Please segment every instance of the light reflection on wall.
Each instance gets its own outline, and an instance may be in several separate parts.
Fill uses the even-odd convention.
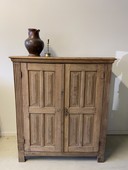
[[[128,94],[128,52],[121,51],[117,51],[116,53],[116,57],[117,59],[113,65],[112,73],[111,88],[110,92],[109,117],[109,133],[119,134],[119,133],[123,134],[127,134],[128,132]]]

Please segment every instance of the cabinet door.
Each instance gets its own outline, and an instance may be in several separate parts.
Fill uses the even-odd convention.
[[[63,140],[61,134],[62,127],[61,126],[62,122],[63,102],[63,81],[64,75],[63,71],[64,71],[63,65],[49,64],[32,64],[34,63],[26,64],[22,63],[21,65],[22,73],[22,78],[23,98],[23,102],[24,124],[25,147],[26,152],[27,151],[31,151],[60,152],[62,147],[62,142]]]
[[[103,73],[104,65],[100,64],[99,65],[93,64],[67,64],[66,66],[65,81],[65,144],[64,148],[65,152],[97,152],[98,150],[99,145],[100,125],[102,108],[102,104],[103,82]]]

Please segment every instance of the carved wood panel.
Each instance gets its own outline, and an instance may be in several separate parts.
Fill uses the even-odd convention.
[[[68,113],[65,117],[65,152],[97,152],[98,150],[99,143],[100,125],[101,108],[102,99],[102,95],[103,81],[102,77],[103,73],[103,65],[89,64],[91,65],[85,64],[87,65],[79,64],[68,64],[66,65],[65,84],[65,106]]]
[[[60,64],[22,64],[23,79],[22,83],[23,89],[23,99],[24,123],[25,121],[24,129],[26,129],[25,134],[25,149],[28,151],[43,151],[58,152],[63,150],[62,144],[64,140],[64,150],[66,152],[97,152],[99,145],[100,124],[102,95],[103,81],[102,77],[103,75],[103,70],[104,66],[95,64],[65,64],[65,75],[64,72],[64,65]],[[63,106],[64,102],[68,113],[69,114],[64,116]],[[63,130],[63,115],[64,117],[64,134],[60,134]],[[65,92],[64,89],[64,74],[65,76]],[[65,94],[65,103],[64,100],[64,92]],[[65,136],[63,141],[63,135]]]
[[[55,146],[55,118],[54,114],[50,115],[52,114],[47,115],[49,114],[30,114],[30,135],[31,141],[30,139],[31,144],[30,145],[40,146],[44,147],[45,146]]]
[[[32,106],[37,107],[35,106],[39,107],[40,105],[40,71],[29,71],[29,103],[30,101],[29,105]]]
[[[62,111],[63,111],[61,107],[63,106],[62,99],[63,95],[62,97],[63,84],[62,86],[63,78],[63,65],[39,64],[22,64],[22,68],[23,76],[22,81],[23,91],[24,101],[23,99],[24,117],[24,129],[26,129],[25,134],[25,150],[30,151],[45,151],[56,152],[61,151],[62,140],[61,131]]]

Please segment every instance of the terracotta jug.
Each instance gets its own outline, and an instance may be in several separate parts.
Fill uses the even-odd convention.
[[[44,47],[44,42],[40,39],[39,34],[40,30],[39,29],[29,28],[28,31],[28,37],[25,41],[25,46],[29,53],[29,56],[40,56],[40,54]]]

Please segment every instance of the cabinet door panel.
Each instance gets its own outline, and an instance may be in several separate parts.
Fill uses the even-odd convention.
[[[70,114],[69,119],[69,125],[70,123],[69,130],[69,139],[70,137],[69,142],[69,146],[73,146],[71,145],[75,146],[79,146],[80,138],[80,116],[78,115],[74,115]]]
[[[41,139],[41,135],[40,134],[42,130],[42,125],[43,119],[42,114],[30,114],[30,132],[31,136],[30,137],[31,139],[30,140],[31,144],[29,145],[41,145],[41,141],[42,143]]]
[[[97,152],[98,150],[99,144],[100,124],[100,120],[102,108],[101,103],[102,103],[103,81],[103,75],[104,65],[100,64],[101,65],[93,64],[68,64],[66,65],[65,80],[65,105],[66,109],[65,122],[65,144],[64,148],[65,152]]]
[[[23,102],[24,122],[24,126],[25,146],[25,150],[28,151],[37,151],[60,152],[62,148],[62,146],[63,136],[61,135],[62,127],[61,125],[63,120],[62,121],[63,105],[63,90],[64,67],[63,65],[55,64],[22,64],[22,72],[23,76],[22,78],[23,98]]]
[[[44,106],[47,107],[53,107],[54,105],[55,100],[54,102],[54,96],[55,96],[54,92],[55,86],[54,88],[55,82],[54,84],[55,76],[54,72],[50,72],[46,71],[44,73],[44,81],[45,79],[44,84],[44,90],[45,88],[44,97],[45,101]]]
[[[46,113],[45,118],[45,129],[44,127],[45,131],[44,133],[45,135],[45,146],[54,146],[55,144],[55,116],[50,114],[51,115],[47,115]]]

